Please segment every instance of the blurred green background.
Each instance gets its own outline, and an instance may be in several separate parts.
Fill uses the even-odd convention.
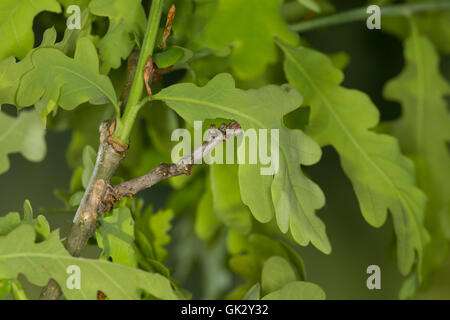
[[[327,256],[310,246],[305,248],[299,246],[298,251],[305,262],[308,280],[316,283],[323,288],[329,299],[396,299],[403,279],[398,271],[392,246],[395,240],[390,215],[387,222],[382,228],[376,229],[369,226],[363,219],[350,183],[343,173],[336,152],[331,148],[325,148],[320,165],[307,168],[307,173],[322,187],[327,199],[326,205],[318,214],[324,220],[333,248],[333,253]],[[368,30],[363,22],[356,22],[310,32],[304,34],[305,39],[315,48],[326,53],[344,51],[348,53],[351,59],[345,70],[345,86],[366,92],[380,109],[383,121],[398,118],[401,112],[400,106],[382,99],[382,89],[387,80],[397,75],[403,66],[402,42],[388,34],[378,30]],[[62,213],[59,209],[64,206],[54,195],[54,189],[68,189],[72,171],[67,164],[66,153],[71,137],[71,132],[66,131],[60,132],[48,131],[46,137],[48,149],[46,157],[41,163],[31,163],[19,155],[10,155],[11,168],[7,173],[0,175],[0,216],[12,211],[21,211],[23,200],[29,199],[36,213],[44,213],[53,229],[60,228],[62,236],[66,235],[73,219],[72,214]],[[418,298],[450,299],[450,260],[426,293],[419,293]],[[157,187],[143,193],[146,204],[153,204],[156,208],[164,207],[169,189],[164,187]],[[368,290],[366,286],[367,275],[366,270],[372,263],[381,267],[381,290]],[[195,298],[203,298],[204,294],[201,284],[193,275],[188,284]],[[335,1],[338,11],[365,5],[365,1],[345,1]],[[441,56],[441,69],[445,77],[450,81],[450,56]],[[38,297],[39,289],[30,285],[25,285],[30,298]],[[98,250],[89,247],[85,254],[92,257],[98,255]],[[37,17],[34,26],[36,33],[43,33]]]

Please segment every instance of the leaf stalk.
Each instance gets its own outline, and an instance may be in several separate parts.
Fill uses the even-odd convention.
[[[147,27],[144,40],[138,62],[136,71],[124,112],[119,125],[117,127],[113,137],[114,138],[124,143],[128,143],[129,137],[138,113],[143,104],[139,103],[143,94],[144,88],[144,69],[149,57],[152,55],[155,47],[160,23],[164,4],[164,0],[153,0],[150,10]]]

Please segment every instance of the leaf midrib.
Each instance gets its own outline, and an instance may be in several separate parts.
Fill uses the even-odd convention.
[[[298,68],[314,89],[322,100],[329,111],[343,131],[355,147],[381,175],[388,183],[392,188],[396,189],[394,184],[377,164],[373,161],[348,129],[340,118],[336,113],[333,108],[330,102],[320,89],[316,83],[309,75],[306,71],[291,54],[288,50],[284,50],[286,54],[290,59]]]

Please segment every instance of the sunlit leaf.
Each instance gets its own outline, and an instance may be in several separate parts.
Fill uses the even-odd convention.
[[[242,202],[239,191],[238,174],[238,167],[235,165],[221,165],[217,164],[210,167],[210,179],[214,212],[215,216],[226,225],[226,226],[244,234],[250,232],[252,226],[251,215],[250,211]]]
[[[33,210],[29,201],[25,199],[23,206],[23,218],[22,220],[18,212],[11,212],[0,218],[0,236],[4,236],[22,224],[27,224],[33,226],[38,235],[40,239],[45,239],[49,237],[50,233],[50,227],[47,220],[43,215],[38,215],[36,219],[33,216]]]
[[[106,34],[97,45],[100,51],[100,58],[102,62],[102,73],[108,73],[111,67],[115,69],[121,66],[121,60],[127,58],[130,54],[135,44],[132,34],[135,33],[142,37],[145,28],[146,20],[145,13],[140,0],[94,0],[90,2],[89,8],[93,14],[100,16],[105,16],[109,18],[109,27]]]
[[[17,95],[17,105],[22,107],[38,104],[39,109],[44,109],[48,112],[52,110],[55,105],[59,105],[63,109],[71,110],[83,103],[88,101],[92,104],[105,104],[109,102],[118,108],[117,104],[117,100],[114,89],[108,77],[99,74],[98,69],[98,59],[96,51],[91,41],[87,38],[82,38],[78,41],[74,59],[65,56],[61,51],[51,48],[41,48],[32,53],[31,59],[34,67],[31,71],[25,74],[21,80]]]
[[[139,247],[145,255],[152,259],[162,262],[167,258],[167,252],[165,247],[170,241],[170,237],[168,234],[171,228],[171,221],[173,217],[173,213],[172,210],[161,210],[155,213],[153,211],[152,207],[149,206],[140,216],[136,218],[135,225],[135,231],[137,243]]]
[[[402,118],[390,127],[391,132],[397,137],[404,152],[414,160],[416,166],[419,186],[425,191],[429,198],[426,214],[425,223],[430,232],[431,240],[425,251],[425,275],[435,270],[441,266],[447,254],[450,233],[445,234],[445,229],[450,230],[450,204],[449,200],[450,188],[450,172],[448,168],[450,161],[450,156],[448,146],[450,139],[450,131],[448,127],[450,123],[450,114],[444,97],[450,94],[450,85],[440,73],[439,68],[439,57],[433,44],[425,37],[421,36],[415,31],[404,43],[406,65],[401,74],[387,83],[384,92],[386,98],[400,102],[403,108]]]
[[[34,52],[40,48],[49,48],[54,47],[57,35],[55,28],[49,28],[44,32],[43,39],[39,47],[29,51],[27,55],[23,59],[18,62],[12,56],[0,62],[0,104],[13,104],[20,108],[16,100],[17,92],[22,76],[33,68],[31,57]]]
[[[126,207],[121,207],[113,210],[111,215],[100,218],[100,226],[96,232],[96,237],[98,245],[102,250],[102,257],[107,258],[111,258],[113,262],[122,264],[128,266],[133,267],[137,266],[136,254],[134,248],[134,221],[131,215],[130,209]]]
[[[0,237],[0,279],[15,279],[20,274],[24,274],[29,282],[39,286],[44,286],[50,277],[56,280],[60,285],[65,297],[69,299],[97,299],[97,294],[99,290],[107,295],[108,299],[140,299],[140,290],[144,290],[156,297],[164,299],[173,299],[177,298],[168,280],[161,275],[147,272],[103,260],[93,260],[81,258],[75,258],[69,255],[60,241],[58,232],[53,232],[47,240],[34,244],[35,234],[31,226],[25,225],[19,227],[5,236]],[[69,275],[65,272],[69,266],[78,266],[80,270],[80,290],[72,290],[67,287],[66,282]]]
[[[278,256],[274,256],[265,261],[262,271],[261,279],[261,283],[262,291],[263,295],[276,291],[280,289],[288,283],[291,282],[296,281],[296,273],[290,265],[288,261]]]
[[[302,245],[307,245],[310,241],[326,254],[332,250],[325,231],[325,225],[315,214],[315,210],[323,206],[324,202],[324,195],[318,186],[301,173],[300,164],[310,165],[316,163],[321,155],[321,151],[317,144],[300,130],[289,130],[284,127],[282,121],[284,115],[298,108],[302,100],[300,95],[290,87],[267,86],[258,90],[244,91],[236,88],[232,77],[227,74],[219,74],[204,87],[199,88],[192,84],[178,84],[164,89],[153,98],[157,100],[163,100],[183,118],[192,125],[194,121],[219,118],[237,120],[244,129],[279,129],[279,169],[274,176],[261,174],[262,165],[241,164],[239,170],[239,181],[242,201],[248,206],[256,219],[264,223],[270,221],[275,214],[281,231],[285,233],[290,229],[296,241]]]

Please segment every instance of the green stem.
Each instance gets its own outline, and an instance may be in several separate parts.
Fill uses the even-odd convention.
[[[319,18],[298,23],[290,26],[291,30],[298,32],[303,32],[323,27],[330,26],[367,19],[368,15],[366,6],[365,8],[360,8]],[[396,16],[408,16],[415,12],[442,9],[450,9],[450,1],[442,2],[444,1],[435,1],[433,2],[415,3],[411,3],[386,6],[381,8],[381,17]]]
[[[162,13],[164,2],[164,0],[153,0],[151,5],[147,27],[143,44],[138,62],[136,71],[127,102],[124,113],[121,119],[121,123],[117,128],[113,136],[120,141],[124,143],[128,143],[128,140],[136,118],[141,106],[140,102],[144,89],[144,69],[150,55],[152,55],[155,45]]]
[[[17,300],[28,300],[28,296],[26,294],[24,289],[18,280],[14,280],[11,284],[12,291],[14,299]]]

